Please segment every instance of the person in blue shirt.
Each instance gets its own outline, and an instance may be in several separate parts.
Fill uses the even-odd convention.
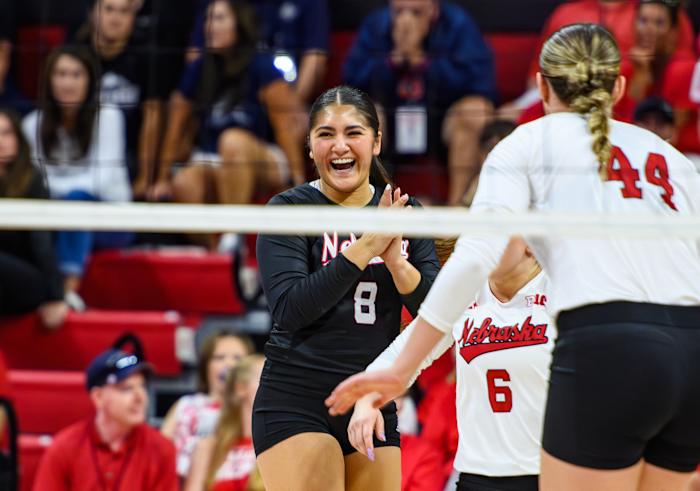
[[[251,3],[255,8],[259,24],[259,48],[275,56],[275,64],[283,73],[286,80],[294,83],[294,89],[302,102],[308,105],[321,89],[326,72],[329,48],[330,28],[327,0],[258,0]],[[190,44],[195,58],[204,46],[204,25],[203,21],[206,9],[212,0],[204,0],[200,2],[199,14],[191,38]]]
[[[152,191],[153,198],[159,199],[171,194],[175,201],[189,203],[212,202],[230,204],[250,204],[255,190],[261,185],[272,191],[279,191],[291,182],[299,184],[306,180],[302,152],[303,126],[296,122],[302,111],[296,95],[275,65],[270,55],[256,52],[256,27],[253,13],[247,4],[233,0],[213,0],[208,7],[206,23],[207,51],[187,67],[178,88],[173,95],[162,151],[158,179]],[[195,116],[199,124],[194,150],[184,157],[191,165],[187,165],[173,176],[171,172],[173,162],[182,161],[181,146],[187,132],[190,116]],[[269,138],[268,117],[274,138]]]
[[[449,177],[448,205],[458,204],[472,180],[478,176],[478,138],[485,123],[490,119],[496,94],[493,57],[477,26],[464,10],[455,5],[437,0],[391,0],[389,6],[372,14],[364,21],[343,67],[343,78],[346,83],[365,90],[384,107],[388,117],[389,135],[393,134],[393,154],[416,154],[433,153],[446,144]]]

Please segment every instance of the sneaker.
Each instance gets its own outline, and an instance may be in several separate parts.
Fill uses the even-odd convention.
[[[76,312],[84,312],[87,307],[84,301],[79,294],[74,291],[66,291],[64,295],[64,300],[71,309]]]

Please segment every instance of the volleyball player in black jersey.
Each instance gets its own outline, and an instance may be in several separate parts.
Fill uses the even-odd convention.
[[[351,374],[363,369],[398,336],[402,304],[415,314],[438,272],[439,265],[432,240],[403,238],[369,233],[343,236],[330,229],[321,236],[259,236],[257,246],[262,282],[274,323],[265,351],[267,357],[254,407],[253,438],[261,473],[267,490],[398,490],[400,486],[400,455],[396,411],[393,403],[384,407],[385,429],[384,441],[376,440],[374,459],[382,465],[375,465],[352,447],[346,434],[350,416],[330,417],[325,409],[324,398],[335,385]],[[383,206],[401,207],[418,203],[397,191],[392,191],[378,158],[381,142],[377,115],[371,100],[362,92],[349,87],[337,87],[327,91],[316,100],[310,111],[309,148],[320,178],[277,195],[270,201],[270,205]]]

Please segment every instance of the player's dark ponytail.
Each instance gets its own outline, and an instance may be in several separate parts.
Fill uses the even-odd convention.
[[[315,126],[318,113],[327,107],[333,105],[348,105],[352,106],[359,112],[376,135],[380,135],[379,123],[379,119],[375,105],[368,95],[362,91],[356,88],[348,86],[337,86],[323,92],[315,101],[311,107],[309,115],[310,129]],[[392,184],[389,174],[377,156],[373,156],[371,164],[370,175],[370,183],[373,185],[382,189],[388,184]]]

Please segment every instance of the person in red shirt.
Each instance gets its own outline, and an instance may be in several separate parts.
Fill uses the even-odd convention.
[[[202,439],[195,448],[189,473],[183,491],[264,491],[264,485],[256,466],[256,458],[252,440],[252,417],[253,405],[265,359],[262,355],[256,354],[245,357],[227,374],[221,414],[213,434]]]
[[[544,115],[535,84],[535,75],[539,70],[539,54],[544,43],[553,33],[566,26],[575,23],[592,23],[599,24],[609,30],[615,39],[623,57],[626,57],[637,43],[638,17],[638,8],[646,1],[642,0],[578,0],[564,3],[555,9],[546,22],[541,34],[539,45],[531,62],[528,77],[528,90],[514,102],[504,105],[500,110],[503,116],[512,116],[520,124],[534,120]],[[692,58],[694,54],[694,35],[692,25],[686,11],[678,8],[678,0],[660,0],[655,3],[671,5],[676,4],[677,21],[668,32],[667,41],[667,49]],[[626,107],[625,114],[629,122],[634,105]],[[616,119],[621,118],[616,113]]]
[[[553,33],[565,26],[575,23],[594,23],[599,24],[609,30],[615,39],[623,56],[625,56],[635,44],[635,35],[636,11],[639,0],[579,0],[565,3],[556,8],[546,22],[541,35],[539,46],[535,53],[539,54],[544,43]],[[693,53],[693,31],[691,23],[685,11],[679,11],[678,26],[674,30],[672,42],[672,49],[688,53]],[[530,77],[534,80],[535,73],[539,70],[539,61],[536,55],[531,62]]]
[[[700,140],[697,128],[697,105],[690,100],[690,86],[696,59],[692,53],[675,48],[674,35],[680,16],[680,0],[641,0],[637,10],[635,45],[631,48],[627,57],[621,64],[621,74],[627,78],[628,88],[626,96],[618,105],[616,109],[621,112],[620,119],[629,120],[631,111],[637,103],[649,96],[656,95],[668,101],[674,109],[675,117],[675,125],[678,132],[676,146],[681,152],[700,154]]]
[[[151,368],[135,355],[111,348],[94,359],[87,370],[87,388],[94,404],[96,415],[92,418],[78,422],[60,431],[42,458],[33,489],[39,491],[178,491],[178,482],[175,470],[175,451],[172,443],[155,430],[145,424],[147,401],[146,376]]]

